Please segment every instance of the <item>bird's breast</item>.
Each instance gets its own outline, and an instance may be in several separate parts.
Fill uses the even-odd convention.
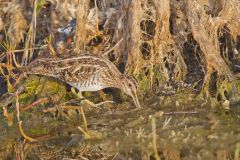
[[[97,91],[102,89],[105,88],[105,87],[100,84],[101,83],[91,84],[87,84],[73,83],[69,83],[70,85],[76,88],[80,91]]]

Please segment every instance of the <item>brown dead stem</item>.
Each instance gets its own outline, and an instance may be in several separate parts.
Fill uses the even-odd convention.
[[[42,98],[32,103],[26,107],[23,108],[22,106],[20,109],[21,111],[25,111],[39,104],[48,102],[48,99],[46,98]]]
[[[151,117],[152,132],[152,145],[154,154],[154,158],[157,160],[161,160],[160,159],[158,152],[157,145],[157,140],[156,125],[156,121],[155,117]]]
[[[88,129],[87,120],[82,106],[80,109],[83,119],[85,131],[88,132]]]
[[[52,57],[56,57],[56,52],[52,44],[52,36],[50,35],[49,37],[45,39],[46,46],[48,47],[50,54]]]
[[[166,80],[168,80],[172,78],[175,80],[183,80],[186,73],[187,68],[182,56],[178,48],[173,40],[173,38],[170,32],[170,0],[162,0],[158,1],[156,0],[155,3],[157,14],[156,12],[157,18],[156,22],[156,33],[154,44],[155,44],[156,51],[155,55],[157,55],[160,59],[161,64],[163,67],[163,73]],[[167,57],[167,59],[170,63],[175,64],[174,70],[171,71],[163,65],[165,64],[164,60],[164,57]],[[174,53],[174,55],[172,56],[165,54],[168,53]],[[158,15],[160,15],[160,17],[158,20]],[[174,73],[170,74],[168,74],[172,72]],[[157,29],[157,28],[161,28],[159,29]]]
[[[3,115],[7,120],[9,126],[11,126],[13,123],[13,117],[9,115],[8,111],[6,107],[3,107]]]
[[[98,24],[99,26],[98,15],[98,11],[97,0],[94,0],[96,13],[96,27],[95,25],[97,33],[98,34],[99,33],[99,29]]]
[[[160,28],[158,29],[156,29],[156,35],[154,38],[154,52],[155,52],[152,57],[154,57],[150,59],[153,60],[157,58],[159,60],[161,65],[163,65],[162,72],[166,80],[169,80],[169,74],[166,67],[164,67],[164,57],[167,51],[167,46],[173,43],[169,29],[170,8],[169,0],[166,1],[162,0],[156,0],[154,1],[156,8],[156,28]],[[155,61],[154,61],[150,63],[152,64],[159,63],[159,62]],[[160,15],[160,17],[157,16]]]
[[[24,40],[24,35],[27,28],[27,22],[24,16],[24,11],[19,1],[3,1],[1,0],[0,5],[0,31],[3,31],[4,29],[7,31],[6,35],[9,39],[9,43],[10,43],[15,46],[17,46],[20,42]]]
[[[26,135],[26,134],[23,129],[22,125],[22,121],[17,122],[19,123],[19,130],[22,136],[28,141],[32,142],[36,142],[37,140],[33,138],[29,137],[31,136]]]
[[[84,135],[85,139],[90,139],[91,137],[91,135],[80,126],[78,126],[78,128]]]
[[[85,138],[88,139],[90,139],[92,136],[88,129],[88,127],[86,117],[82,106],[80,109],[82,115],[83,121],[84,129],[80,126],[78,126],[78,129],[83,133]]]
[[[214,22],[216,23],[216,27],[220,26],[224,26],[225,25],[229,28],[231,35],[235,41],[236,41],[238,34],[239,36],[240,30],[240,23],[239,18],[240,12],[239,7],[240,9],[240,1],[236,0],[222,0],[220,1],[222,5],[222,9],[221,12],[220,12],[218,17],[214,18]]]
[[[16,104],[17,118],[19,126],[19,130],[22,136],[28,141],[33,142],[37,141],[37,140],[32,138],[27,135],[26,134],[23,129],[22,126],[22,121],[20,119],[20,110],[19,99],[19,95],[17,94],[19,94],[17,90],[16,95]]]
[[[27,37],[25,42],[24,53],[22,59],[22,65],[26,65],[29,60],[30,59],[32,58],[34,50],[33,48],[35,43],[36,35],[37,18],[37,8],[38,0],[35,0],[34,5],[34,9],[31,22],[30,27],[28,31]],[[33,49],[30,49],[31,48]]]
[[[78,110],[79,108],[79,106],[64,105],[59,106],[53,107],[46,109],[43,110],[44,113],[49,112],[56,112],[59,108],[65,110]]]
[[[232,73],[229,68],[224,61],[220,54],[220,52],[218,42],[217,32],[218,28],[227,22],[229,18],[225,17],[226,16],[221,17],[221,16],[214,19],[209,15],[206,14],[204,10],[203,5],[201,5],[195,0],[192,1],[187,1],[187,13],[188,19],[190,24],[194,39],[197,41],[204,55],[205,59],[206,67],[205,81],[205,85],[208,89],[208,84],[210,79],[210,75],[215,71],[216,71],[221,75],[227,75],[229,79],[230,78],[232,77]],[[228,14],[231,18],[231,15],[228,11]]]
[[[132,48],[131,49],[130,53],[128,55],[128,65],[130,65],[131,66],[133,70],[133,74],[138,74],[140,69],[141,63],[142,63],[141,60],[139,48],[140,47],[141,39],[140,40],[141,34],[140,25],[142,13],[141,5],[141,1],[137,0],[134,0],[129,3],[131,3],[130,6],[131,7],[129,11],[132,13],[128,15],[130,15],[131,16],[128,23],[132,26],[130,26],[131,40],[131,46],[128,46]]]
[[[79,0],[78,9],[77,17],[76,34],[75,49],[77,52],[78,53],[84,51],[85,51],[86,43],[86,29],[87,18],[89,6],[89,0]]]

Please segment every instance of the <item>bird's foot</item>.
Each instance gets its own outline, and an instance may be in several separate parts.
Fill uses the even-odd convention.
[[[85,98],[82,94],[82,92],[78,92],[77,94],[74,88],[71,88],[72,93],[76,95],[80,100],[81,98],[83,102],[86,103],[91,106],[94,107],[98,108],[100,106],[106,103],[114,103],[114,101],[107,101],[107,100],[96,104]]]

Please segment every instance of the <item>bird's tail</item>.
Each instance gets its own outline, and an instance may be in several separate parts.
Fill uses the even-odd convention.
[[[21,66],[15,66],[9,65],[5,63],[0,63],[0,75],[5,76],[10,75],[8,76],[13,75],[19,76],[21,75],[25,75],[25,74],[27,71],[27,67]]]

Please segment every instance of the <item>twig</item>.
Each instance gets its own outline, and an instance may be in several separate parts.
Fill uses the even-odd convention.
[[[47,102],[48,102],[48,99],[46,98],[42,98],[32,103],[26,107],[22,108],[20,108],[21,111],[25,111],[28,110],[28,109],[33,107],[34,106],[35,106],[40,103]]]
[[[43,110],[44,113],[49,112],[56,112],[58,108],[68,110],[75,110],[79,109],[79,106],[74,106],[66,105],[68,106],[65,105],[63,106],[58,106],[46,109]]]
[[[24,74],[20,74],[18,78],[16,79],[14,85],[13,83],[13,87],[14,89],[17,85],[18,83],[19,85],[19,81],[20,83],[23,78],[24,78]]]
[[[22,136],[27,140],[31,142],[38,141],[26,135],[22,127],[22,121],[20,121],[20,109],[19,102],[18,98],[19,100],[18,95],[19,94],[18,91],[17,89],[16,96],[16,104],[17,118],[19,126],[19,130]]]
[[[33,50],[42,49],[42,48],[47,46],[48,45],[43,45],[40,47],[35,47],[23,49],[15,50],[11,52],[15,53],[22,52],[28,50]]]
[[[17,117],[18,123],[20,120],[20,112],[19,107],[20,109],[19,105],[19,101],[18,94],[19,94],[17,89],[16,94],[16,105]]]
[[[87,122],[86,117],[82,106],[80,109],[80,111],[81,111],[84,123],[84,127],[86,132],[88,132]]]
[[[117,42],[112,48],[102,54],[104,56],[105,56],[116,48],[123,40],[123,38]]]
[[[156,126],[155,117],[151,117],[152,132],[152,143],[153,147],[154,157],[156,160],[160,160],[160,158],[158,154],[157,145],[157,139],[156,130]]]
[[[84,134],[85,138],[85,139],[89,139],[91,137],[88,133],[88,132],[85,131],[82,127],[78,126],[78,129]]]
[[[19,130],[22,136],[27,140],[31,142],[36,142],[37,140],[30,137],[26,135],[22,127],[22,121],[19,121]]]
[[[177,112],[166,112],[162,114],[165,115],[170,115],[183,114],[199,114],[204,112],[190,111],[179,111]]]
[[[22,59],[22,65],[26,65],[28,60],[31,59],[34,51],[34,49],[27,50],[30,48],[32,48],[32,47],[35,43],[36,38],[36,34],[37,18],[37,8],[38,0],[35,0],[34,3],[34,8],[32,18],[28,32],[25,43],[25,47],[23,48],[25,48],[24,53]]]
[[[10,126],[13,124],[13,119],[8,113],[7,108],[3,107],[3,116],[7,119],[9,127]]]
[[[94,3],[95,3],[96,15],[96,25],[97,35],[99,32],[99,28],[98,27],[99,23],[98,18],[98,13],[97,0],[95,0]]]

